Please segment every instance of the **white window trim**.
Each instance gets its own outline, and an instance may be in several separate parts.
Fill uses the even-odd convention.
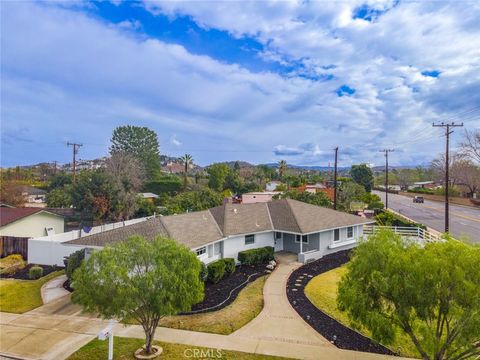
[[[335,229],[333,231],[333,242],[336,243],[340,242],[341,240],[341,229],[339,228]],[[337,231],[338,229],[338,232],[339,236],[337,240],[335,238],[335,231]]]
[[[205,246],[198,248],[195,250],[197,256],[201,256],[207,253],[207,247]]]
[[[354,238],[355,236],[355,228],[354,226],[350,226],[346,228],[347,240],[350,240]],[[352,230],[352,236],[349,237],[348,235],[348,231],[350,227]]]
[[[303,244],[309,244],[309,235],[302,235],[296,234],[295,237],[295,243],[300,243],[300,241],[296,239],[300,236],[300,240],[301,239]],[[303,241],[303,236],[307,237],[306,238],[306,242]]]
[[[249,235],[245,235],[244,240],[244,245],[246,245],[246,246],[255,244],[255,234],[247,234]],[[247,237],[253,237],[253,242],[249,243],[247,243]]]

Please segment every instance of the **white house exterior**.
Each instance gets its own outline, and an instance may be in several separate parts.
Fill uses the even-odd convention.
[[[64,233],[64,218],[61,216],[39,208],[10,208],[2,207],[0,210],[0,236],[25,237],[35,237],[44,236],[48,234]]]
[[[354,247],[363,233],[363,225],[374,223],[371,220],[326,208],[320,207],[289,199],[282,199],[264,203],[242,204],[226,204],[207,210],[177,215],[132,220],[129,224],[114,226],[105,231],[96,230],[88,234],[75,234],[65,233],[61,240],[52,241],[47,237],[29,240],[29,259],[35,259],[36,263],[49,265],[62,263],[63,257],[79,249],[99,249],[123,240],[133,235],[139,235],[151,240],[158,235],[171,237],[196,252],[199,259],[206,264],[222,258],[233,258],[237,260],[240,251],[268,246],[274,247],[275,251],[288,251],[298,254],[299,261],[306,262],[320,258],[326,254]]]
[[[263,192],[254,192],[246,193],[242,194],[242,203],[246,204],[262,202],[267,202],[272,201],[273,197],[276,195],[281,194],[281,192],[271,191],[267,191]]]

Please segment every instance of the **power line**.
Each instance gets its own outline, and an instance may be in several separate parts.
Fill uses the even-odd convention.
[[[78,150],[83,144],[67,142],[67,147],[72,146],[73,154],[73,183],[75,186],[76,178],[76,155],[78,154]]]
[[[385,209],[388,209],[388,156],[389,152],[393,152],[396,150],[392,149],[382,149],[384,150],[380,150],[380,152],[383,152],[385,157],[385,200]]]
[[[463,127],[463,122],[460,124],[455,124],[454,122],[450,123],[445,123],[443,122],[439,124],[432,123],[432,127],[440,127],[445,128],[446,145],[445,166],[445,182],[444,186],[445,192],[445,232],[448,233],[449,229],[449,135],[454,132],[449,128],[458,127]]]

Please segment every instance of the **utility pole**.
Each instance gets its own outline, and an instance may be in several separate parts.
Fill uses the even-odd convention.
[[[380,150],[380,152],[383,152],[385,157],[386,162],[385,165],[385,209],[388,209],[388,184],[389,186],[388,177],[388,170],[389,172],[388,163],[388,156],[389,152],[394,152],[394,149],[382,149],[384,150]]]
[[[460,124],[450,123],[446,123],[442,122],[439,124],[432,123],[432,127],[440,127],[445,128],[446,145],[445,166],[445,182],[444,186],[445,192],[445,232],[448,233],[449,231],[449,135],[454,132],[449,128],[458,127],[463,127],[463,122]]]
[[[67,142],[67,147],[70,146],[72,146],[73,150],[73,184],[75,184],[76,180],[76,154],[78,154],[78,150],[83,144]]]
[[[337,169],[338,151],[338,146],[334,149],[335,151],[335,155],[334,174],[334,202],[333,207],[335,211],[337,208]]]

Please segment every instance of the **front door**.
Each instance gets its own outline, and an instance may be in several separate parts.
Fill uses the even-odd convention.
[[[274,249],[275,252],[282,251],[283,249],[283,233],[279,232],[275,232],[274,235],[275,246]]]

